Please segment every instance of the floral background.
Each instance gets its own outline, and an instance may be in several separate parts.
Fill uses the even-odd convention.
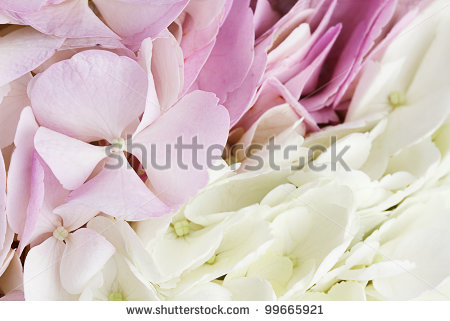
[[[450,1],[443,0],[0,0],[0,300],[450,300],[450,68]],[[179,137],[188,142],[194,139],[204,147],[199,151],[176,149]],[[171,159],[172,167],[164,169],[154,165]],[[263,162],[254,170],[248,169],[257,156]],[[183,168],[174,165],[179,156],[188,161]],[[245,152],[253,146],[262,147],[254,153]],[[210,155],[204,149],[220,146]],[[275,142],[275,153],[265,148]],[[132,148],[130,139],[141,148]]]

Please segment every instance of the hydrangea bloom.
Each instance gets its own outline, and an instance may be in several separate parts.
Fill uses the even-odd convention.
[[[450,7],[446,0],[88,0],[1,0],[0,5],[0,300],[361,300],[419,300],[450,298],[450,259],[447,249],[450,230],[450,101],[447,58],[450,54]]]

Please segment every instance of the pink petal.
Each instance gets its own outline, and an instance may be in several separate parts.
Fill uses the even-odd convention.
[[[89,229],[83,228],[71,233],[67,240],[61,262],[60,269],[61,282],[65,290],[73,294],[80,294],[90,279],[103,268],[105,264],[115,252],[114,247],[101,235]]]
[[[320,88],[325,87],[320,93],[302,101],[308,110],[317,110],[324,106],[331,104],[335,106],[339,103],[341,98],[361,67],[362,60],[372,47],[375,39],[379,36],[383,28],[388,22],[392,16],[394,11],[394,1],[390,0],[376,0],[378,1],[362,2],[355,3],[343,1],[339,1],[328,25],[334,25],[340,22],[343,24],[343,29],[335,45],[329,54],[327,67],[331,72],[323,76],[319,84]],[[325,9],[330,1],[324,1],[323,5]],[[357,10],[358,16],[352,13]],[[317,18],[321,15],[317,14]]]
[[[16,148],[13,153],[8,174],[7,184],[8,186],[7,203],[8,211],[8,222],[13,231],[18,234],[23,232],[26,217],[28,202],[30,195],[30,187],[34,148],[33,138],[38,128],[30,107],[26,107],[21,114],[14,142]]]
[[[0,301],[23,301],[25,300],[24,295],[25,294],[21,291],[13,291],[4,296],[5,297],[0,298]]]
[[[52,236],[39,245],[34,247],[28,252],[24,265],[24,292],[26,300],[47,300],[51,301],[60,300],[72,300],[74,299],[62,286],[60,278],[60,266],[65,248],[65,244]],[[77,262],[77,266],[80,266],[80,262]]]
[[[146,70],[148,78],[148,85],[146,101],[145,110],[140,123],[137,128],[136,132],[140,132],[141,130],[145,128],[153,122],[161,113],[161,109],[156,90],[155,83],[152,73],[152,64],[153,46],[153,42],[151,38],[147,38],[142,42],[141,47],[138,53],[138,61],[142,67]]]
[[[26,218],[24,226],[24,230],[19,234],[21,242],[19,248],[19,253],[22,253],[24,247],[28,245],[33,237],[34,230],[39,216],[39,212],[44,200],[44,195],[45,191],[44,186],[44,170],[39,160],[36,151],[33,155],[31,174],[30,181],[30,198],[28,203],[27,212]]]
[[[23,272],[22,263],[19,256],[16,252],[11,260],[7,269],[0,278],[0,292],[6,293],[6,301],[15,301],[19,300],[23,301]],[[21,293],[21,299],[19,298]]]
[[[119,38],[116,34],[107,27],[94,13],[89,7],[88,1],[82,0],[65,0],[58,4],[45,6],[38,11],[27,14],[19,14],[16,18],[24,24],[29,25],[35,29],[45,34],[53,35],[64,38],[100,37]]]
[[[18,13],[24,13],[31,12],[39,10],[46,0],[3,0],[0,4],[0,9],[1,9]]]
[[[31,105],[27,93],[27,85],[32,77],[30,73],[28,73],[23,76],[3,86],[0,90],[0,148],[3,148],[9,145],[13,142],[21,112],[24,107]],[[2,96],[4,92],[4,96]]]
[[[138,148],[133,149],[133,154],[140,159],[146,169],[150,182],[157,196],[169,204],[176,205],[184,203],[190,196],[194,196],[198,190],[206,184],[208,180],[206,168],[208,147],[215,145],[225,146],[229,128],[229,118],[227,110],[221,106],[217,107],[217,99],[214,94],[198,91],[194,91],[181,99],[175,106],[170,109],[145,130],[135,136],[134,143],[142,144],[146,148],[147,154],[145,158]],[[205,146],[195,153],[190,149],[183,149],[180,156],[187,169],[183,169],[177,161],[177,151],[175,147],[178,137],[182,137],[183,144],[191,144],[195,136],[199,144]],[[195,169],[193,162],[193,154],[196,156],[201,169]],[[158,166],[170,165],[170,169],[158,169],[153,166],[156,162]],[[221,155],[222,150],[214,149],[213,156]],[[171,155],[166,155],[168,147]]]
[[[34,141],[36,150],[52,171],[66,190],[73,190],[81,186],[87,179],[101,160],[107,157],[104,147],[94,146],[76,139],[72,138],[51,130],[41,126],[36,133]]]
[[[268,29],[278,21],[281,17],[280,13],[273,10],[269,0],[258,0],[255,9],[254,18],[255,16],[255,34],[257,39],[260,36]]]
[[[36,79],[29,90],[32,106],[37,119],[41,125],[69,136],[75,137],[89,141],[104,139],[111,141],[122,136],[124,129],[139,117],[144,112],[147,88],[147,76],[140,66],[134,61],[126,57],[118,56],[110,52],[97,50],[91,50],[76,54],[69,60],[57,63],[49,68]]]
[[[234,126],[251,107],[251,104],[256,94],[259,85],[262,79],[267,62],[267,54],[264,46],[256,47],[255,56],[252,66],[240,87],[228,94],[224,105],[229,111],[231,122],[231,126]]]
[[[171,209],[166,205],[155,195],[149,190],[135,172],[127,166],[127,161],[123,158],[123,165],[119,168],[111,169],[105,168],[95,177],[73,192],[69,197],[69,203],[83,205],[112,216],[123,219],[134,221],[166,215]]]
[[[54,209],[64,203],[69,191],[65,190],[48,167],[37,154],[37,152],[34,152],[30,186],[30,197],[27,210],[27,215],[23,232],[19,235],[21,240],[19,248],[20,254],[24,247],[30,243],[32,246],[40,243],[53,234],[54,229],[61,225],[61,218],[54,213]]]
[[[201,0],[195,0],[189,2],[182,15],[175,21],[180,24],[180,45],[183,51],[185,71],[184,93],[188,91],[208,58],[214,46],[219,29],[223,23],[227,16],[232,4],[232,0],[207,1]]]
[[[184,66],[183,53],[178,43],[170,33],[168,37],[158,37],[153,40],[153,50],[151,70],[155,83],[156,90],[161,108],[163,110],[165,110],[172,106],[178,99],[183,89],[184,79]]]
[[[255,103],[252,107],[236,125],[236,127],[241,127],[246,130],[252,126],[268,109],[282,104],[287,103],[294,109],[299,118],[304,118],[305,123],[311,131],[317,131],[319,128],[313,117],[311,115],[304,107],[278,79],[274,78],[267,79],[261,87],[259,94]]]
[[[254,36],[253,13],[249,6],[250,0],[242,0],[240,1],[234,1],[230,12],[221,28],[217,37],[216,43],[208,59],[198,77],[198,89],[213,92],[218,96],[221,102],[225,101],[228,93],[234,91],[241,85],[248,73],[252,64],[254,57]]]
[[[142,40],[148,37],[154,37],[170,25],[170,24],[182,11],[189,0],[167,0],[163,1],[145,0],[94,0],[94,2],[107,24],[118,34],[123,38],[125,43],[131,48],[138,49]]]
[[[44,35],[28,27],[26,27],[9,33],[0,38],[0,71],[0,87],[24,75],[37,67],[46,60],[53,55],[56,50],[62,45],[64,39]]]
[[[5,166],[2,153],[0,151],[0,252],[3,248],[7,229],[6,206],[6,175]]]

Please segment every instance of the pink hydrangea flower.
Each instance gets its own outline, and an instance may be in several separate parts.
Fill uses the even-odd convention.
[[[35,138],[36,150],[66,189],[75,190],[70,196],[71,200],[97,209],[113,216],[136,220],[168,213],[171,208],[181,205],[200,188],[206,184],[208,179],[206,168],[206,148],[216,144],[224,146],[228,132],[229,120],[227,111],[221,107],[213,94],[199,91],[188,94],[162,113],[159,105],[155,105],[156,97],[148,97],[148,74],[133,60],[104,51],[86,51],[76,55],[70,59],[53,65],[35,79],[29,90],[33,110],[40,125]],[[129,168],[122,152],[126,150],[126,140],[131,134],[134,143],[142,144],[150,154],[151,148],[156,149],[156,160],[159,165],[166,159],[166,144],[172,149],[171,162],[175,166],[168,170],[155,169],[149,157],[143,157],[140,150],[130,150],[143,164],[147,172],[152,190],[146,187],[133,170]],[[185,143],[190,143],[194,136],[205,148],[198,157],[203,169],[195,169],[191,163],[186,170],[176,167],[177,154],[174,148],[180,135]],[[100,173],[83,185],[101,161],[108,158],[104,146],[93,146],[89,142],[102,141],[112,144],[119,144],[118,154],[123,160],[121,168],[112,170],[105,168]],[[192,154],[183,152],[185,162],[192,162]],[[145,126],[139,126],[139,117],[144,112]],[[56,89],[54,83],[59,83],[63,90]]]

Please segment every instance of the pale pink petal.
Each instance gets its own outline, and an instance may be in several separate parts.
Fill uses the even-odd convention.
[[[133,169],[129,168],[126,160],[122,157],[122,167],[111,169],[105,168],[95,177],[73,192],[69,197],[69,204],[80,204],[112,216],[132,221],[141,220],[148,218],[161,216],[170,212],[170,208],[165,204],[154,194],[149,190],[138,176]]]
[[[157,196],[169,204],[174,205],[182,204],[190,197],[195,195],[197,191],[207,183],[208,177],[206,168],[208,147],[215,145],[225,146],[229,128],[229,116],[227,110],[223,107],[218,105],[218,100],[214,94],[198,91],[194,91],[181,99],[175,106],[170,109],[145,130],[135,136],[133,142],[144,145],[147,153],[144,157],[140,149],[134,148],[132,152],[140,159],[146,169],[150,182]],[[179,156],[176,147],[177,141],[180,136],[183,144],[192,144],[195,137],[198,144],[204,146],[195,153],[192,149],[184,148]],[[221,155],[222,150],[216,147],[211,154],[214,156]],[[157,169],[154,165],[160,166],[169,165],[166,169]],[[194,165],[194,155],[196,158],[199,166]],[[185,166],[178,162],[179,157]],[[167,156],[167,149],[171,151]]]
[[[6,175],[5,166],[2,153],[0,151],[0,251],[2,251],[4,244],[7,229],[6,206]]]
[[[73,294],[78,294],[82,292],[88,282],[95,274],[99,272],[115,251],[114,247],[102,236],[94,231],[89,229],[84,228],[78,230],[71,234],[66,240],[66,244],[61,262],[60,269],[61,282],[65,290]]]
[[[197,80],[198,88],[207,91],[214,92],[219,98],[221,102],[225,101],[228,93],[234,91],[242,84],[250,69],[254,58],[254,35],[253,14],[249,4],[251,0],[244,0],[240,1],[234,1],[230,12],[221,28],[217,37],[216,43],[208,59],[199,75]]]
[[[154,79],[156,90],[161,108],[163,111],[171,107],[178,99],[183,89],[184,81],[184,66],[183,53],[178,43],[170,33],[167,37],[158,37],[153,40],[153,51],[151,65],[151,71]]]
[[[47,1],[45,0],[2,0],[2,2],[0,2],[0,9],[17,13],[24,13],[36,11],[40,9],[42,5]]]
[[[24,247],[28,245],[32,238],[34,231],[35,226],[37,222],[39,216],[39,212],[44,200],[44,195],[45,191],[44,184],[44,170],[39,160],[37,153],[33,153],[32,166],[30,180],[30,198],[28,203],[26,219],[25,218],[24,230],[19,235],[21,241],[19,248],[19,253],[22,253]]]
[[[267,62],[267,53],[263,45],[255,49],[255,57],[252,66],[240,87],[228,94],[224,105],[228,110],[230,115],[231,125],[233,127],[250,108],[257,91],[259,85],[262,79]]]
[[[62,225],[68,230],[72,231],[77,229],[83,226],[99,213],[99,211],[77,203],[73,202],[69,202],[57,207],[52,211],[60,217],[62,221]]]
[[[52,65],[60,61],[69,59],[76,54],[83,51],[96,49],[99,50],[106,50],[114,53],[120,56],[126,56],[134,60],[136,59],[136,55],[122,44],[119,39],[111,38],[100,38],[97,37],[93,38],[74,38],[66,39],[61,47],[57,50],[55,54],[38,67],[33,70],[33,73],[42,73]]]
[[[105,21],[116,33],[122,37],[124,42],[131,48],[138,49],[141,41],[148,37],[154,37],[170,25],[170,24],[182,11],[189,0],[167,0],[163,1],[145,0],[135,1],[137,0],[93,0]]]
[[[100,37],[120,38],[116,34],[107,27],[95,14],[89,7],[88,1],[82,0],[65,0],[58,4],[45,6],[38,11],[26,14],[20,14],[14,17],[24,24],[32,26],[35,29],[45,34],[53,35],[64,38]]]
[[[6,270],[0,278],[0,292],[7,294],[7,295],[16,292],[22,293],[22,301],[23,299],[23,270],[21,261],[19,256],[16,251],[13,257]],[[15,295],[11,295],[7,300],[12,301]]]
[[[76,54],[69,60],[57,63],[49,68],[36,79],[29,90],[32,106],[37,119],[41,125],[69,136],[75,137],[89,141],[104,139],[111,141],[122,136],[125,128],[143,113],[145,106],[147,87],[147,76],[144,70],[134,60],[105,51],[91,50]]]
[[[1,298],[0,297],[0,301],[23,301],[25,300],[24,295],[25,294],[21,291],[15,291],[11,292]]]
[[[30,195],[30,185],[33,160],[34,146],[33,139],[38,127],[34,118],[31,108],[26,107],[21,114],[14,142],[16,148],[13,153],[8,174],[8,179],[7,183],[8,187],[7,201],[8,213],[8,221],[10,226],[15,233],[22,233],[26,217],[28,202]]]
[[[27,95],[27,85],[32,77],[30,73],[28,73],[23,76],[3,86],[0,90],[0,148],[3,148],[9,145],[13,142],[21,112],[23,108],[31,104]]]
[[[51,301],[60,300],[73,300],[74,296],[70,295],[62,286],[60,278],[60,266],[66,244],[53,237],[50,237],[40,245],[33,247],[28,253],[24,265],[24,292],[26,300],[47,300]],[[79,262],[76,266],[80,266]]]
[[[241,127],[248,130],[268,109],[286,103],[290,105],[297,114],[299,119],[303,117],[305,123],[311,131],[317,131],[319,128],[316,122],[310,114],[298,101],[284,85],[276,78],[269,78],[263,83],[256,101],[252,107],[236,125],[236,127]]]
[[[147,38],[142,42],[141,47],[138,53],[138,61],[142,67],[146,70],[148,77],[148,87],[146,101],[145,110],[140,123],[136,131],[139,132],[145,128],[153,122],[161,113],[161,109],[156,90],[155,83],[151,68],[152,68],[153,42],[151,38]]]
[[[27,27],[9,33],[0,38],[0,71],[0,87],[24,75],[37,67],[46,60],[53,55],[56,50],[62,45],[64,39],[54,37],[45,35],[31,28]]]
[[[61,225],[61,218],[54,213],[54,209],[64,203],[69,191],[65,190],[56,178],[50,169],[37,154],[38,153],[34,151],[30,187],[30,197],[27,210],[27,215],[23,232],[20,235],[20,241],[19,252],[21,253],[24,247],[30,243],[32,246],[41,242],[51,236],[55,228]]]
[[[104,147],[94,146],[89,144],[51,130],[41,126],[36,133],[34,141],[36,150],[52,171],[66,190],[74,190],[83,184],[91,174],[100,161],[107,157],[107,155]]]

